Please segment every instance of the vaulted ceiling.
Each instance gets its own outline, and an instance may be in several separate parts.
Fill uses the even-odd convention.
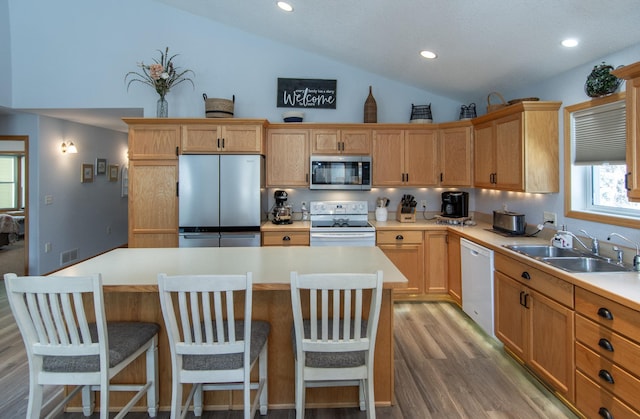
[[[161,3],[252,33],[322,55],[413,86],[462,101],[483,95],[495,89],[506,90],[543,80],[578,66],[593,62],[602,57],[640,43],[640,2],[636,0],[407,0],[288,0],[294,8],[294,13],[286,13],[276,7],[276,0],[155,0]],[[581,44],[569,50],[559,44],[564,38],[576,38]],[[439,54],[436,60],[427,60],[418,55],[423,48]]]

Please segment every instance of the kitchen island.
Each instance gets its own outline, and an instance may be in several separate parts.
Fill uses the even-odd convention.
[[[55,275],[70,276],[97,273],[102,274],[107,319],[113,321],[139,320],[156,322],[162,326],[159,338],[159,401],[161,410],[168,410],[171,398],[171,370],[170,353],[157,291],[157,274],[162,272],[169,275],[188,274],[224,274],[253,273],[253,319],[270,321],[272,329],[269,338],[268,363],[269,408],[292,408],[295,402],[294,391],[294,357],[291,342],[292,313],[290,296],[289,275],[292,270],[301,273],[324,272],[371,272],[383,270],[384,286],[380,320],[376,343],[375,364],[375,396],[377,406],[389,406],[393,401],[394,379],[393,350],[393,314],[392,293],[394,288],[406,287],[407,280],[378,247],[253,247],[247,248],[130,248],[116,249],[59,271]],[[306,403],[308,407],[335,406],[356,406],[358,402],[357,388],[315,388],[307,390]],[[206,409],[242,408],[242,393],[235,392],[210,392],[205,394]],[[144,361],[140,361],[124,372],[117,382],[124,382],[131,377],[144,375]],[[115,392],[111,397],[111,406],[120,406],[126,401]],[[144,410],[144,400],[139,402],[140,410]]]

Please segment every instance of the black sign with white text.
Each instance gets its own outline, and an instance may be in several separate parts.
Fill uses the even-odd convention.
[[[336,109],[336,90],[337,80],[278,78],[277,97],[277,107],[294,108],[309,108],[332,109]]]

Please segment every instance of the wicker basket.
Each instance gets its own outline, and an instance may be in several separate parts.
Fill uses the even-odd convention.
[[[487,112],[492,112],[505,107],[507,106],[507,104],[504,98],[500,93],[496,92],[491,92],[487,97]],[[492,96],[496,96],[500,99],[502,103],[491,103],[491,100]]]
[[[207,94],[202,94],[205,102],[205,116],[208,118],[233,118],[234,114],[234,110],[235,94],[232,100],[219,98],[207,98]]]
[[[364,123],[377,123],[377,104],[372,94],[372,86],[369,86],[369,93],[364,105]]]

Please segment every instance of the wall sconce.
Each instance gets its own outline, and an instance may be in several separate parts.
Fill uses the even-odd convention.
[[[68,143],[63,141],[61,145],[61,152],[64,154],[75,154],[79,152],[73,142],[68,142]]]

